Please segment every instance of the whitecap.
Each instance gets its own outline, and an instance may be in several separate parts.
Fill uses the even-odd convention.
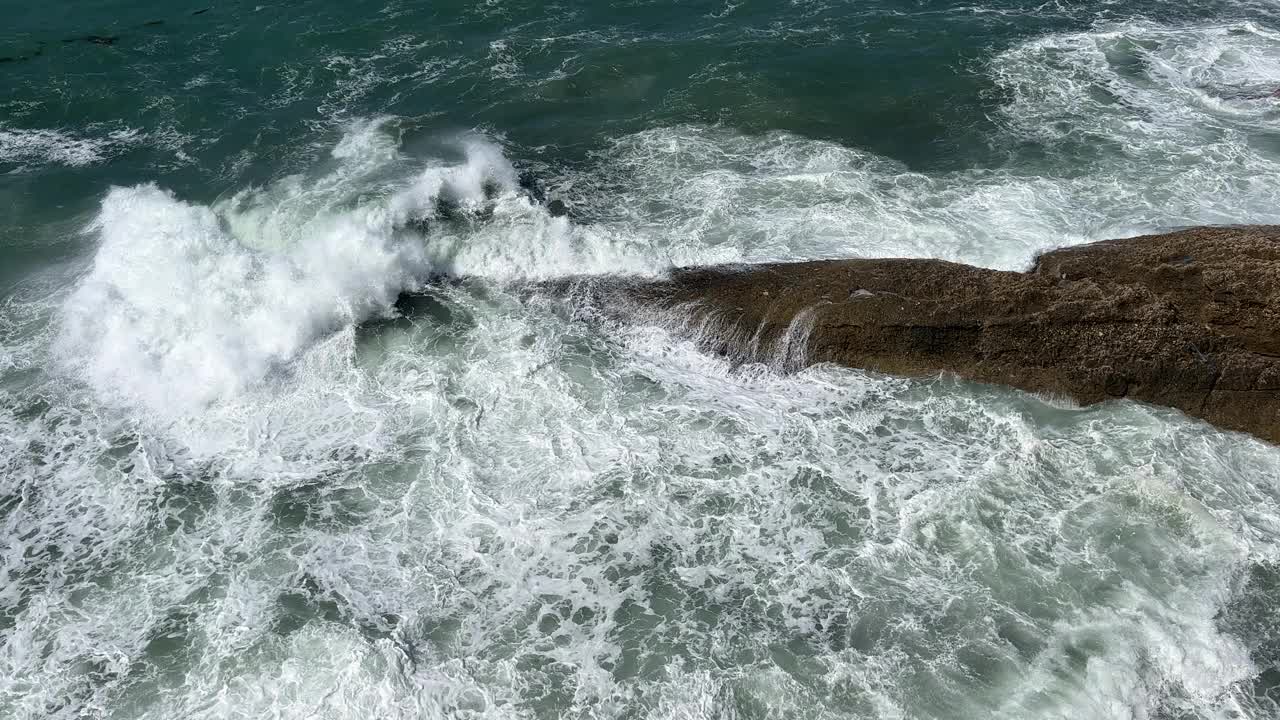
[[[122,149],[138,143],[144,135],[137,129],[124,129],[112,131],[102,136],[90,136],[50,129],[34,129],[8,128],[0,125],[0,163],[11,163],[17,165],[19,169],[35,165],[56,164],[74,167],[82,167],[99,163]]]

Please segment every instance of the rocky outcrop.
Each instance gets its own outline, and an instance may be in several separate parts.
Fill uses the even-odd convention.
[[[1025,272],[998,271],[934,260],[891,259],[827,261],[683,269],[660,281],[613,279],[579,282],[574,289],[591,306],[621,317],[643,308],[647,317],[694,332],[707,349],[744,361],[766,361],[790,369],[822,361],[910,377],[950,372],[972,380],[1071,397],[1084,404],[1121,397],[1173,407],[1227,429],[1247,432],[1280,444],[1280,227],[1194,228],[1169,234],[1102,242],[1045,253]]]

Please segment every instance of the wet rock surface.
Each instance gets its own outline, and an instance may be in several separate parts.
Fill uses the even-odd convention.
[[[639,311],[661,323],[695,334],[708,349],[744,362],[766,361],[790,370],[825,362],[910,377],[950,372],[971,380],[1072,397],[1083,405],[1120,397],[1172,407],[1230,430],[1245,431],[1280,444],[1280,226],[1191,229],[1167,234],[1101,242],[1047,252],[1026,272],[999,271],[935,260],[863,259],[680,269],[661,281],[610,279],[575,282],[572,291],[588,306],[623,319]]]

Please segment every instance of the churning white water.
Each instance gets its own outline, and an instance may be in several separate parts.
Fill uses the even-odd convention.
[[[1125,402],[1077,410],[1009,391],[939,379],[905,380],[822,366],[787,375],[760,367],[734,368],[640,318],[615,326],[580,322],[565,299],[523,292],[520,281],[580,273],[660,273],[673,264],[844,256],[924,255],[1015,268],[1046,247],[1199,222],[1280,222],[1280,160],[1275,107],[1255,91],[1280,69],[1280,35],[1252,25],[1181,29],[1132,24],[1029,42],[995,58],[991,70],[1008,93],[1007,134],[1060,133],[1049,142],[1121,145],[1072,178],[1028,167],[924,176],[858,150],[783,134],[750,137],[703,125],[665,128],[620,138],[589,167],[545,177],[546,193],[579,213],[559,218],[524,190],[496,140],[465,136],[439,158],[412,157],[400,147],[394,117],[354,124],[315,170],[201,206],[153,185],[111,189],[90,225],[97,251],[73,276],[32,280],[0,314],[0,608],[0,716],[61,718],[708,717],[1092,718],[1275,717],[1280,651],[1273,597],[1280,587],[1280,451],[1166,411]]]

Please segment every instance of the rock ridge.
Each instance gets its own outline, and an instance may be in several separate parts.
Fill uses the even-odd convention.
[[[936,260],[904,259],[859,259],[683,268],[662,279],[601,278],[570,281],[568,290],[588,306],[620,319],[634,319],[635,313],[672,329],[695,335],[704,348],[742,362],[768,362],[786,371],[826,362],[902,376],[926,376],[946,371],[976,381],[1071,397],[1084,405],[1121,397],[1171,407],[1229,430],[1243,431],[1280,445],[1280,226],[1199,227],[1169,233],[1068,247],[1040,255],[1026,272],[1001,271]]]

